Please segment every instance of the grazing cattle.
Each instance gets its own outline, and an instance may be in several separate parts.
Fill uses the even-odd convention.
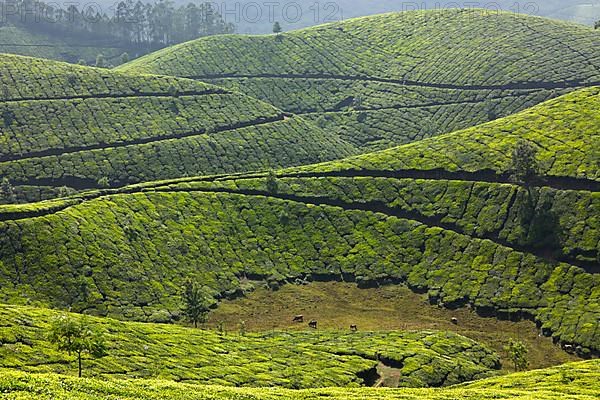
[[[303,315],[297,315],[293,317],[293,322],[297,322],[301,323],[304,322],[304,318]]]
[[[564,350],[568,352],[572,352],[574,349],[573,345],[568,344],[564,344],[563,347]]]
[[[354,332],[356,332],[358,329],[356,324],[351,324],[350,326],[350,330]]]
[[[311,320],[308,324],[308,325],[310,328],[317,329],[317,321],[315,320]]]
[[[452,324],[457,325],[458,325],[458,319],[455,317],[451,318],[451,320]]]

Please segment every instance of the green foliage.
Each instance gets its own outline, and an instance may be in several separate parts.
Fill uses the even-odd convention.
[[[278,34],[282,32],[282,28],[279,22],[277,21],[276,21],[273,26],[273,33]]]
[[[101,68],[104,68],[106,65],[105,57],[101,54],[99,54],[96,56],[95,67]]]
[[[152,76],[129,76],[109,71],[22,57],[3,55],[0,59],[0,81],[3,88],[0,115],[10,115],[7,126],[0,134],[0,174],[21,185],[45,180],[57,185],[95,187],[100,179],[105,177],[114,185],[191,175],[239,172],[331,160],[355,153],[353,146],[333,137],[299,117],[285,117],[282,112],[255,99],[189,80]]]
[[[105,177],[102,177],[97,181],[98,187],[102,188],[106,188],[110,187],[110,182],[108,178],[108,177],[103,176]]]
[[[401,386],[420,387],[449,385],[497,374],[499,366],[498,356],[486,347],[455,333],[425,331],[421,332],[360,332],[356,333],[333,331],[276,332],[254,333],[243,331],[241,335],[225,335],[215,332],[164,324],[123,322],[104,318],[86,317],[89,325],[103,332],[106,354],[103,358],[86,360],[86,375],[100,377],[157,378],[194,383],[232,386],[306,388],[337,386],[342,387],[357,387],[365,384],[362,373],[373,370],[378,364],[377,354],[392,363],[396,363],[402,375]],[[51,310],[26,307],[0,306],[1,325],[0,330],[0,353],[1,367],[38,372],[69,373],[68,354],[56,351],[44,334],[62,314]],[[69,315],[78,331],[81,316]],[[237,330],[244,327],[235,325],[229,328]],[[462,366],[460,372],[456,371],[458,364]]]
[[[521,341],[511,338],[505,348],[512,362],[513,362],[515,371],[522,371],[526,370],[529,364],[527,357],[528,350],[524,343]]]
[[[75,319],[74,317],[66,315],[62,315],[55,318],[52,322],[49,329],[49,341],[57,346],[58,350],[68,352],[70,356],[72,353],[76,354],[78,362],[78,375],[81,379],[82,373],[82,356],[84,353],[96,358],[102,357],[106,355],[106,345],[104,341],[102,333],[93,327],[86,318],[81,318]]]
[[[324,117],[332,121],[326,129],[332,133],[337,126],[346,126],[341,138],[354,144],[364,152],[383,149],[466,128],[517,112],[572,90],[570,83],[576,88],[600,81],[599,33],[583,26],[511,13],[487,12],[483,10],[450,10],[446,9],[395,13],[362,18],[286,33],[284,41],[267,36],[231,35],[200,39],[148,55],[123,66],[121,70],[131,73],[152,73],[200,79],[256,97],[288,112],[300,114],[322,122]],[[352,107],[351,98],[362,98],[361,107]],[[427,130],[420,125],[422,120],[432,121]]]
[[[334,161],[313,166],[306,166],[292,169],[297,172],[319,172],[349,170],[382,170],[386,171],[413,170],[429,171],[438,169],[454,172],[460,171],[473,172],[490,170],[500,174],[510,174],[512,166],[512,152],[521,140],[535,143],[539,149],[536,158],[542,176],[572,177],[586,179],[600,180],[600,174],[598,152],[594,151],[596,147],[594,126],[600,126],[600,115],[596,111],[600,105],[600,87],[593,87],[576,91],[510,116],[481,125],[390,149],[357,156],[339,161]]]
[[[277,193],[278,189],[278,181],[276,175],[274,171],[270,171],[267,176],[266,181],[266,187],[268,192],[273,194]]]
[[[510,169],[511,173],[511,178],[514,182],[528,186],[539,176],[540,168],[537,159],[538,150],[529,142],[521,139],[516,145],[512,153],[511,165]]]
[[[5,176],[0,182],[0,203],[14,203],[16,199],[15,191],[14,188],[8,179]]]
[[[244,275],[282,282],[313,275],[330,279],[352,277],[361,285],[403,280],[412,288],[427,291],[442,304],[453,306],[469,303],[486,312],[493,310],[531,315],[560,341],[581,344],[584,348],[599,349],[600,338],[595,326],[600,310],[597,290],[599,276],[567,264],[548,261],[489,240],[469,236],[465,232],[478,232],[470,221],[491,219],[489,229],[505,224],[493,201],[486,210],[487,192],[501,200],[508,195],[491,184],[480,187],[482,201],[464,199],[449,213],[469,211],[464,221],[465,233],[380,213],[278,199],[267,192],[265,179],[216,182],[215,189],[240,193],[209,193],[211,183],[189,179],[176,184],[153,185],[84,201],[75,198],[39,204],[51,212],[59,208],[61,213],[0,223],[1,295],[10,302],[23,302],[23,298],[121,318],[147,320],[156,312],[167,309],[172,315],[179,310],[182,277],[194,279],[222,296],[238,293]],[[357,203],[365,205],[359,190],[365,191],[364,199],[385,193],[393,200],[397,189],[382,182],[382,192],[347,187],[359,193]],[[454,196],[469,194],[458,184],[445,189],[452,194],[440,200],[441,208],[451,206]],[[288,183],[294,183],[300,196],[309,197],[297,183],[279,178],[278,193],[289,193]],[[327,180],[306,180],[318,184],[334,200],[339,187],[325,184]],[[507,227],[520,235],[518,214]],[[412,190],[428,187],[417,181],[404,183]],[[32,212],[34,205],[11,208],[12,212]],[[428,213],[431,206],[424,198],[416,207]],[[265,197],[242,194],[249,189],[264,191]],[[93,280],[78,265],[90,265]],[[417,197],[401,190],[397,199]],[[427,195],[435,198],[444,187],[430,186],[437,190]],[[373,186],[366,178],[361,181],[365,188]],[[284,212],[291,217],[282,222],[279,216]],[[595,247],[599,240],[585,236]],[[510,194],[511,185],[500,186]],[[52,284],[60,274],[60,286]],[[86,291],[81,290],[81,280],[86,282]],[[590,205],[583,195],[581,205]],[[21,294],[17,296],[11,287],[17,287]],[[561,206],[570,204],[567,196]],[[498,213],[496,222],[490,217]],[[592,222],[595,214],[587,214]]]
[[[125,53],[121,54],[120,59],[121,63],[124,64],[130,61],[130,57],[128,53],[127,52],[123,52]]]
[[[70,400],[99,400],[108,397],[117,397],[123,400],[180,400],[229,399],[262,400],[312,400],[325,398],[333,400],[345,400],[349,398],[369,400],[442,400],[450,399],[483,400],[503,398],[529,398],[537,400],[572,399],[594,399],[600,397],[600,368],[598,360],[567,364],[562,366],[492,378],[448,388],[436,389],[398,389],[390,390],[359,388],[333,388],[302,390],[292,390],[268,388],[228,388],[220,386],[196,385],[158,380],[128,380],[109,378],[79,380],[54,374],[34,374],[6,369],[0,370],[0,392],[14,399],[23,400],[33,398],[44,400],[59,399]],[[566,376],[568,382],[563,381]]]
[[[197,328],[198,324],[206,321],[208,311],[210,310],[210,306],[214,303],[210,295],[207,295],[201,285],[194,281],[190,280],[185,280],[182,291],[183,313],[188,320]]]

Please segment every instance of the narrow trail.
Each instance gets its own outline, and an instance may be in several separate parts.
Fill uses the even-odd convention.
[[[212,88],[201,91],[183,91],[172,94],[165,92],[157,92],[121,93],[102,93],[86,95],[58,96],[38,97],[24,97],[5,99],[0,99],[0,104],[7,104],[25,102],[37,102],[60,101],[80,100],[99,99],[124,99],[147,98],[157,98],[162,97],[175,98],[185,96],[227,95],[233,92],[218,88]]]
[[[251,79],[258,78],[281,79],[305,79],[328,80],[360,81],[386,83],[399,84],[399,85],[446,89],[469,90],[511,90],[534,89],[561,89],[583,87],[596,86],[600,85],[600,81],[589,82],[578,80],[567,80],[560,82],[548,82],[544,81],[536,82],[516,82],[498,85],[461,85],[441,83],[433,83],[414,81],[401,79],[361,76],[354,76],[314,73],[316,74],[213,74],[190,76],[185,76],[185,78],[197,80],[230,79]]]

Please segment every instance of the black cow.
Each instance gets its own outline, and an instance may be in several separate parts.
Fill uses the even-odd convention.
[[[457,325],[458,325],[458,319],[456,317],[452,317],[451,320],[452,324]]]
[[[305,320],[304,319],[303,315],[296,315],[295,317],[294,315],[292,322],[297,322],[301,323]]]
[[[311,320],[308,324],[308,325],[310,328],[317,329],[317,321],[315,320]]]
[[[351,324],[350,326],[350,330],[354,332],[356,332],[358,329],[356,324]]]

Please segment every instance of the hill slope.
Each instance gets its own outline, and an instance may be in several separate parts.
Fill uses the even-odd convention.
[[[598,291],[600,275],[599,191],[595,180],[570,178],[572,170],[565,170],[566,180],[554,181],[551,175],[528,190],[504,181],[492,168],[503,165],[490,156],[492,173],[455,173],[444,164],[424,167],[423,176],[411,176],[419,170],[406,170],[396,162],[404,157],[420,159],[410,152],[427,141],[348,160],[282,171],[275,178],[266,175],[195,178],[145,184],[114,191],[100,191],[53,202],[0,208],[0,293],[5,302],[32,302],[145,321],[158,311],[170,316],[177,308],[178,287],[186,276],[200,280],[216,298],[241,294],[244,280],[250,278],[277,283],[305,279],[356,281],[361,286],[406,282],[413,290],[427,291],[432,302],[455,308],[469,303],[485,315],[532,317],[542,325],[544,333],[564,342],[579,344],[581,356],[600,349],[600,300]],[[592,155],[596,145],[587,129],[596,126],[594,112],[564,111],[575,105],[585,108],[598,99],[597,89],[586,89],[539,106],[531,111],[477,128],[489,132],[488,142],[467,131],[433,138],[441,150],[463,146],[484,159],[497,151],[485,143],[503,143],[507,126],[518,125],[515,120],[540,121],[540,130],[545,132],[543,109],[582,115],[581,121],[558,117],[550,135],[535,140],[549,158],[576,160],[579,152]],[[537,138],[537,124],[530,124],[532,131],[521,136]],[[581,147],[564,146],[571,139]],[[588,169],[591,178],[597,176],[597,169]],[[60,275],[60,284],[47,284]],[[361,171],[360,160],[369,161]]]
[[[334,386],[342,387],[372,386],[378,378],[377,369],[379,364],[395,367],[402,376],[399,386],[414,387],[444,386],[493,375],[500,366],[498,356],[487,348],[465,337],[450,332],[342,332],[338,331],[270,332],[258,334],[233,332],[219,334],[215,332],[170,325],[121,322],[103,318],[88,318],[90,322],[106,335],[109,355],[95,360],[85,360],[86,376],[157,378],[195,383],[237,386],[307,388]],[[76,369],[69,355],[58,351],[46,339],[48,326],[53,319],[62,314],[55,311],[24,307],[0,306],[3,323],[0,329],[0,339],[4,345],[0,347],[1,366],[31,372],[48,372],[73,373]]]
[[[224,36],[205,38],[175,46],[143,57],[121,67],[122,71],[154,73],[199,79],[244,92],[290,112],[307,115],[321,126],[337,131],[345,139],[366,150],[384,148],[468,127],[516,112],[565,92],[571,88],[600,83],[600,32],[581,26],[533,17],[504,13],[490,13],[479,10],[439,10],[389,14],[356,19],[274,36]]]
[[[0,175],[19,185],[71,186],[76,188],[95,187],[103,177],[112,185],[189,175],[244,171],[310,163],[319,160],[333,159],[353,153],[353,147],[297,117],[289,117],[271,106],[246,96],[194,81],[154,76],[130,76],[103,70],[23,57],[0,55],[2,90],[0,96]]]
[[[241,398],[249,400],[327,399],[338,400],[353,398],[371,400],[390,400],[394,399],[413,400],[471,399],[476,400],[505,398],[520,399],[553,400],[563,399],[592,400],[600,396],[598,381],[600,377],[600,361],[591,361],[567,364],[563,366],[493,378],[449,388],[437,389],[397,389],[393,390],[373,389],[320,389],[299,391],[276,389],[229,388],[210,386],[190,385],[157,380],[131,381],[108,379],[103,380],[66,378],[62,376],[51,374],[38,375],[2,369],[0,378],[0,397],[20,400],[30,399],[32,395],[41,400],[60,398],[66,400],[101,400],[115,395],[124,400],[132,400],[142,398],[150,400],[167,400],[184,399],[188,400]]]

